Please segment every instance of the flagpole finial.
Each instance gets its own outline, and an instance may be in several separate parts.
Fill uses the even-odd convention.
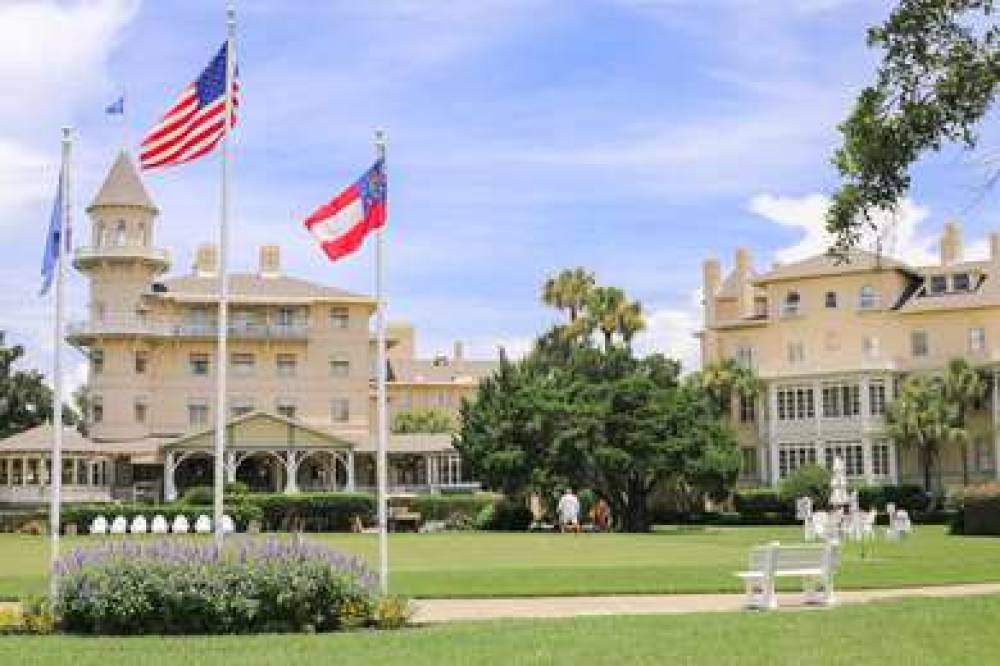
[[[64,141],[69,141],[71,137],[72,130],[71,126],[66,125],[61,128],[62,133]]]
[[[386,145],[386,133],[383,127],[377,127],[374,132],[375,136],[375,145],[380,157],[384,156]]]
[[[226,4],[227,23],[230,25],[235,25],[235,4],[232,0],[228,0]]]

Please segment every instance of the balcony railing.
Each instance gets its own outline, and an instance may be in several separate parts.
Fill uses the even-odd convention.
[[[104,258],[122,258],[139,257],[163,263],[169,263],[169,252],[162,249],[152,248],[138,244],[123,244],[125,245],[101,246],[82,246],[75,249],[75,261],[79,263]]]
[[[218,334],[218,326],[214,323],[175,322],[159,320],[149,320],[136,317],[127,317],[71,322],[67,328],[67,334],[71,337],[85,337],[99,335],[142,335],[168,337],[213,338]],[[229,337],[236,339],[279,339],[290,340],[307,338],[310,331],[306,323],[282,324],[263,324],[233,323],[228,326]]]

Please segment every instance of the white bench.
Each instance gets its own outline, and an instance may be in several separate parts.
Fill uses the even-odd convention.
[[[779,577],[797,577],[802,580],[805,602],[811,604],[830,605],[834,603],[833,574],[837,564],[837,550],[832,544],[783,546],[776,542],[751,549],[747,570],[735,574],[745,582],[747,598],[746,604],[748,608],[767,609],[776,609],[778,604],[774,581]]]

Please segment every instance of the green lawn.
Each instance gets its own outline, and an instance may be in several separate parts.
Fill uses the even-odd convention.
[[[648,535],[598,534],[565,535],[553,534],[450,533],[392,535],[390,542],[394,591],[411,596],[431,597],[456,596],[574,595],[614,593],[667,593],[737,591],[741,588],[731,572],[743,568],[749,546],[775,540],[794,542],[801,539],[801,530],[792,527],[752,528],[667,528]],[[949,536],[942,526],[921,526],[910,540],[898,545],[879,540],[864,560],[857,545],[846,546],[837,580],[839,588],[889,587],[1000,580],[1000,539]],[[0,539],[0,598],[44,592],[48,542],[42,537],[1,534]],[[309,536],[374,560],[376,541],[373,535],[338,534]],[[89,536],[65,540],[66,546],[94,541]]]
[[[1000,596],[962,599],[910,600],[818,611],[614,617],[456,624],[381,633],[367,632],[320,635],[269,635],[214,637],[89,638],[58,636],[0,638],[0,664],[98,666],[124,665],[169,666],[184,662],[210,665],[335,664],[475,665],[484,664],[817,664],[936,664],[994,664],[1000,651],[1000,633],[994,630],[1000,614]]]

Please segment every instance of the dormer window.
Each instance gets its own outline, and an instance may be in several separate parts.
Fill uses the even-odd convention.
[[[828,291],[825,295],[825,307],[829,309],[833,309],[837,308],[837,293],[832,291]]]
[[[971,281],[969,273],[963,273],[957,273],[952,276],[952,280],[953,290],[957,292],[968,292],[971,288]]]
[[[795,316],[800,313],[801,299],[801,295],[796,291],[791,291],[786,296],[783,304],[782,311],[783,316]]]
[[[943,275],[931,275],[929,282],[929,293],[934,294],[944,294],[947,290],[947,276]]]
[[[859,309],[874,309],[877,305],[877,298],[873,287],[866,285],[860,289],[859,296]]]

